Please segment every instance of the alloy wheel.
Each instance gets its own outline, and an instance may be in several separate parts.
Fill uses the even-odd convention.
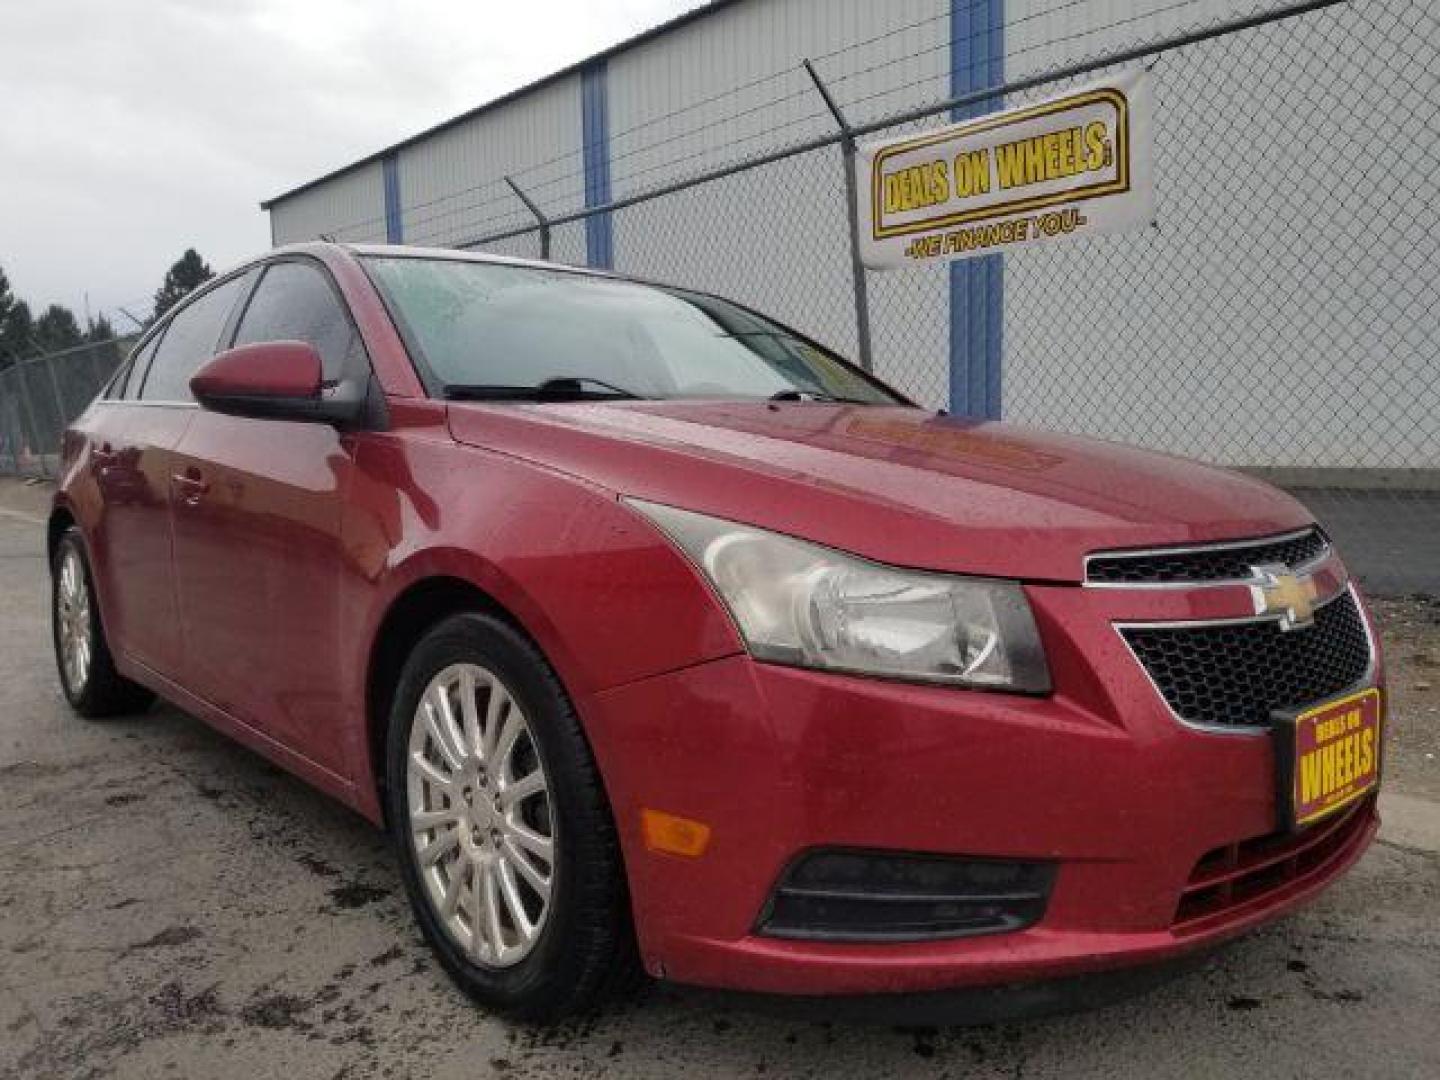
[[[479,967],[506,968],[521,962],[535,947],[550,911],[556,864],[556,839],[547,777],[529,724],[518,702],[496,674],[475,663],[446,666],[431,679],[415,711],[408,746],[407,779],[408,827],[426,897],[447,934]]]
[[[61,559],[56,596],[56,617],[63,674],[71,693],[82,694],[89,678],[93,653],[93,623],[84,565],[75,547],[67,547]]]

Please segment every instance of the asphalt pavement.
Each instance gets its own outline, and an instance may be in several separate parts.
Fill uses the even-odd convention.
[[[1386,803],[1383,836],[1354,871],[1314,905],[1209,959],[1192,974],[1138,999],[1087,1014],[978,1027],[793,1020],[663,986],[600,1016],[547,1031],[511,1024],[473,1007],[444,977],[417,936],[383,837],[359,818],[171,707],[112,722],[87,723],[67,711],[52,670],[40,528],[24,510],[0,509],[0,1076],[304,1078],[618,1076],[879,1078],[892,1076],[1009,1077],[1440,1077],[1440,806],[1426,793],[1396,790]]]
[[[1297,489],[1292,492],[1326,528],[1342,553],[1347,566],[1371,595],[1400,596],[1419,593],[1440,597],[1440,492],[1426,491],[1405,492],[1332,489]]]

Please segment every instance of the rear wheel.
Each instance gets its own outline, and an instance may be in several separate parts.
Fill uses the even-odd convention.
[[[404,667],[391,715],[387,753],[388,818],[410,898],[424,933],[450,974],[476,1000],[499,1011],[534,1020],[554,1020],[595,1004],[636,971],[627,899],[614,827],[596,768],[567,695],[535,646],[507,623],[486,615],[466,614],[445,619],[418,644]]]
[[[150,691],[118,674],[105,636],[95,596],[91,572],[80,531],[72,526],[65,532],[57,546],[52,572],[52,628],[58,673],[67,700],[76,711],[90,719],[144,712],[155,697]]]

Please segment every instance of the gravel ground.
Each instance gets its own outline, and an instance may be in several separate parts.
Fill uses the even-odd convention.
[[[1362,864],[1318,903],[1209,959],[1198,971],[1142,998],[1087,1015],[977,1027],[900,1027],[782,1019],[666,986],[585,1022],[545,1031],[510,1024],[476,1010],[452,988],[418,939],[382,837],[362,820],[172,708],[104,725],[81,722],[64,707],[51,669],[40,532],[15,510],[38,512],[44,496],[1,490],[0,561],[0,1076],[327,1078],[405,1076],[875,1077],[901,1075],[985,1077],[1440,1076],[1440,800],[1436,766],[1440,606],[1429,600],[1383,602],[1394,695],[1385,830]]]
[[[1404,599],[1375,598],[1371,603],[1380,629],[1390,697],[1389,702],[1386,779],[1398,789],[1440,802],[1440,596],[1416,594]]]

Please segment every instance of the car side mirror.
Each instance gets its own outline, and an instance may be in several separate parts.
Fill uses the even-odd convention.
[[[279,341],[242,345],[218,354],[195,373],[189,384],[193,396],[202,407],[217,412],[240,417],[301,420],[342,425],[356,421],[363,412],[363,398],[338,393],[327,396],[324,389],[322,363],[318,351],[310,344],[297,341]]]

